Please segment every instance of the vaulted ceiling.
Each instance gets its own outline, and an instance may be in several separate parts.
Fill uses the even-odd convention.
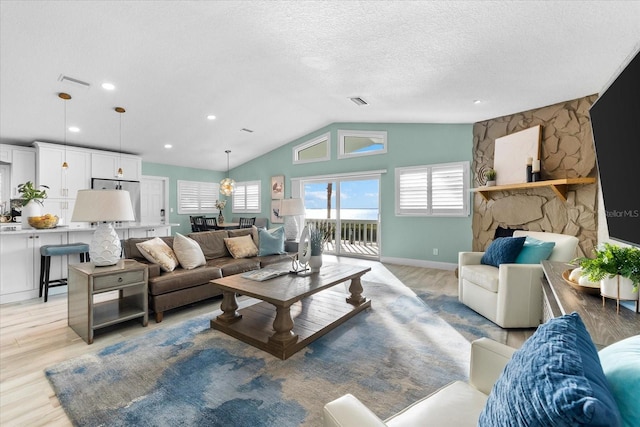
[[[67,125],[80,127],[79,133],[65,132],[68,144],[119,151],[120,147],[120,121],[122,117],[122,150],[141,155],[145,161],[216,170],[226,170],[225,149],[231,150],[231,168],[333,122],[470,123],[596,93],[603,89],[640,46],[640,2],[636,1],[450,1],[272,1],[0,1],[0,142],[28,144],[35,140],[62,143],[65,139],[64,102],[56,94],[67,91]],[[89,87],[60,80],[61,75],[87,83]],[[348,98],[361,97],[370,105],[358,106]],[[108,92],[100,86],[109,81],[116,89]],[[128,111],[121,117],[113,109],[119,105]]]

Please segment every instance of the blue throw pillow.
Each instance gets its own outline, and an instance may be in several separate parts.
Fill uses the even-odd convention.
[[[481,264],[491,265],[497,267],[501,264],[510,263],[514,263],[523,246],[526,237],[503,237],[499,238],[496,238],[489,246],[481,258]]]
[[[493,388],[479,420],[479,426],[518,426],[537,427],[603,426],[612,427],[621,426],[621,417],[604,375],[596,349],[582,321],[577,313],[552,319],[540,326],[534,334],[516,351]]]
[[[258,229],[259,237],[259,247],[258,256],[262,256],[278,254],[285,254],[284,247],[284,227],[280,227],[270,231],[262,229]]]
[[[603,370],[608,382],[609,387],[617,403],[625,427],[640,426],[640,409],[638,393],[640,393],[640,335],[636,335],[613,344],[599,351],[599,355]]]
[[[539,240],[526,235],[526,239],[520,252],[515,261],[515,263],[524,264],[538,264],[543,260],[548,259],[552,252],[556,242],[547,242]]]

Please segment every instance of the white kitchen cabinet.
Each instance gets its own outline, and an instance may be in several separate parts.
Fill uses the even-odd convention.
[[[11,153],[11,198],[20,198],[20,194],[18,192],[18,185],[26,183],[27,181],[36,182],[36,152],[34,148],[28,147],[22,147],[12,146]]]
[[[112,179],[120,179],[130,181],[140,181],[142,172],[141,157],[117,153],[99,152],[93,151],[91,154],[91,174],[92,178]],[[117,172],[120,167],[123,169],[123,177],[118,177]]]
[[[38,297],[40,266],[40,247],[44,245],[67,243],[67,233],[46,232],[29,234],[18,234],[14,235],[4,232],[0,236],[0,256],[2,264],[0,271],[0,304]],[[67,273],[67,256],[60,256],[51,258],[51,271],[50,276],[51,280],[66,277]]]
[[[58,145],[38,142],[33,143],[37,148],[36,165],[36,177],[38,185],[46,185],[50,188],[47,192],[48,197],[52,199],[76,199],[77,190],[90,188],[91,182],[91,158],[90,151],[73,147],[66,147]],[[66,170],[61,167],[65,159],[68,164],[68,168]]]
[[[9,163],[11,163],[12,159],[12,147],[8,145],[2,144],[0,144],[0,162]]]

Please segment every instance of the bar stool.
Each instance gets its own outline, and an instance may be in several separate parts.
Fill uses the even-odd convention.
[[[61,256],[75,254],[79,254],[81,262],[89,261],[89,244],[79,242],[79,243],[56,245],[44,245],[40,247],[41,260],[39,288],[39,297],[42,297],[44,289],[44,302],[47,302],[48,298],[48,293],[49,287],[63,286],[67,284],[67,279],[62,278],[54,280],[50,280],[51,256]]]

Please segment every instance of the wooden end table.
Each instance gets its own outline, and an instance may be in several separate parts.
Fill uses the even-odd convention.
[[[92,344],[95,330],[101,328],[136,318],[142,318],[142,325],[146,327],[148,323],[148,269],[146,265],[132,260],[122,259],[112,266],[98,267],[91,263],[69,264],[68,269],[68,324],[87,344]],[[95,302],[93,297],[99,294],[116,291],[119,297],[101,302]]]

